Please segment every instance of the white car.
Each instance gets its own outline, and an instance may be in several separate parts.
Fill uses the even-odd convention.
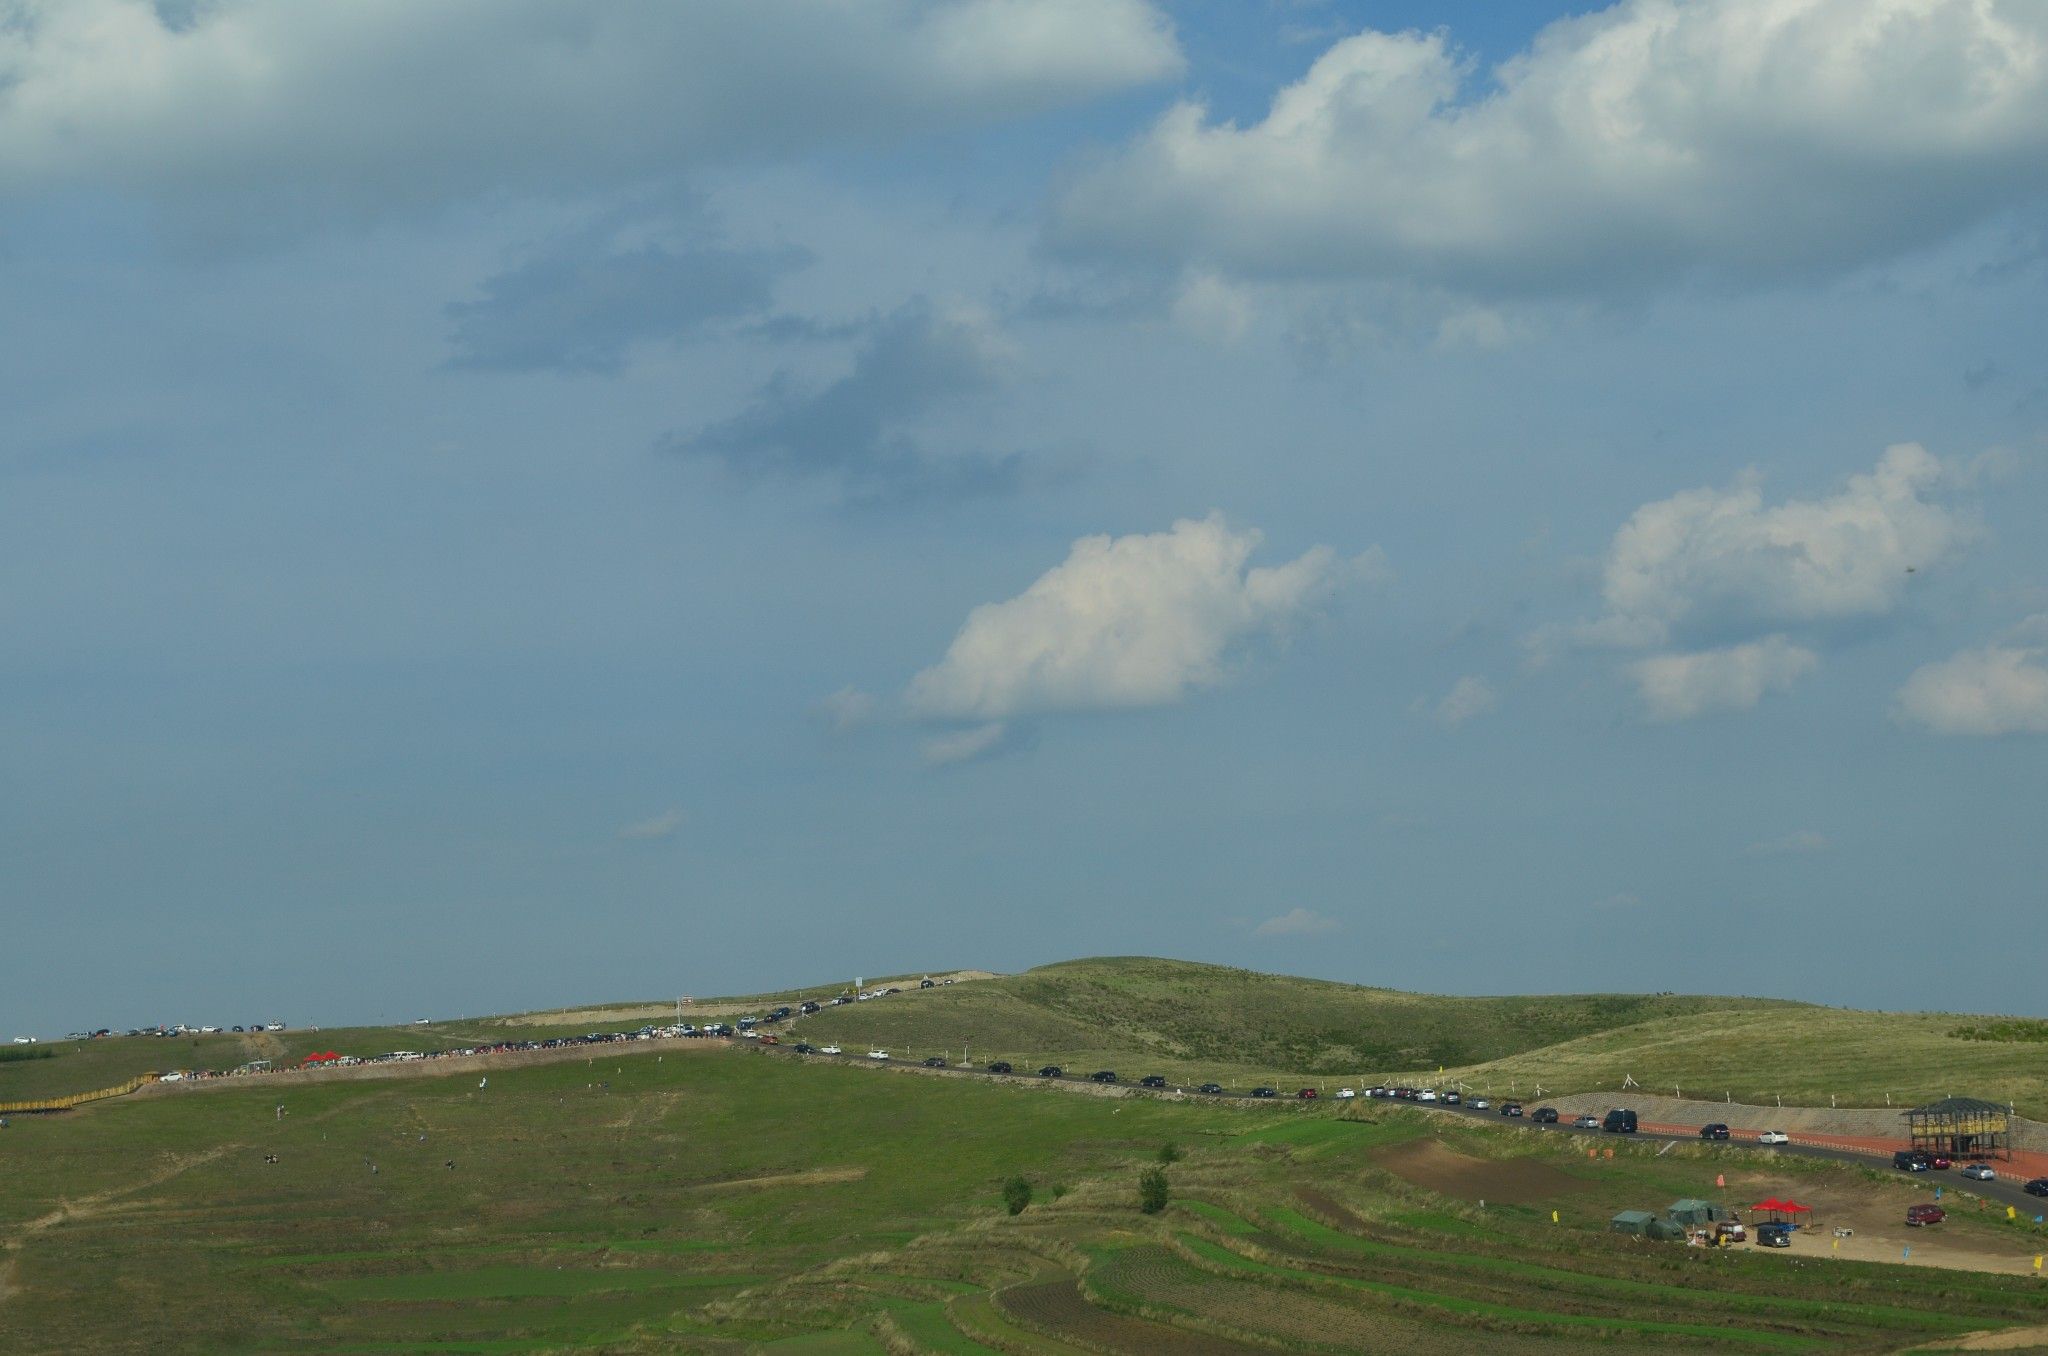
[[[839,1055],[843,1053],[842,1048],[836,1045],[827,1045],[820,1048],[820,1053],[827,1055]]]
[[[867,1057],[874,1060],[887,1060],[891,1057],[888,1052],[880,1049],[872,1049],[868,1052]]]
[[[1415,1100],[1419,1102],[1435,1102],[1439,1100],[1438,1093],[1433,1089],[1423,1089],[1417,1092]]]
[[[1491,1101],[1484,1097],[1474,1097],[1465,1104],[1473,1110],[1485,1110],[1491,1107]]]
[[[1339,1100],[1353,1099],[1357,1097],[1357,1093],[1353,1088],[1345,1087],[1339,1089],[1335,1095]]]
[[[1761,1145],[1787,1145],[1791,1142],[1789,1135],[1782,1131],[1774,1130],[1759,1131],[1756,1142]]]

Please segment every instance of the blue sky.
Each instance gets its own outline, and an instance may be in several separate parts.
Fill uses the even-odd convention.
[[[0,1034],[151,1021],[371,1021],[1137,951],[1450,992],[1682,989],[2040,1013],[2048,765],[2048,15],[2027,0],[1629,0],[1613,7],[1066,0],[300,6],[15,0],[0,13]]]

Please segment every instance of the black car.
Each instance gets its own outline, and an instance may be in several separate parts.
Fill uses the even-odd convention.
[[[1167,1079],[1161,1075],[1144,1076],[1140,1081],[1142,1087],[1162,1089],[1167,1086]]]
[[[768,1014],[768,1021],[780,1021],[789,1018],[793,1011],[791,1007],[784,1005],[776,1008]]]
[[[933,1056],[923,1061],[924,1067],[937,1068],[943,1068],[947,1066],[947,1062],[944,1057],[938,1056]]]
[[[1633,1109],[1617,1108],[1609,1111],[1603,1119],[1601,1128],[1607,1133],[1634,1134],[1638,1129],[1638,1115]]]
[[[807,1043],[800,1042],[791,1047],[795,1053],[802,1054],[810,1054],[816,1052],[816,1048]]]
[[[1196,1090],[1200,1093],[1214,1095],[1223,1093],[1224,1089],[1221,1085],[1212,1082],[1203,1084]]]
[[[800,1005],[800,1012],[807,1015],[817,1013],[820,1009],[820,1004],[815,1001],[806,1001]]]
[[[1699,1132],[1700,1137],[1705,1140],[1728,1140],[1730,1136],[1730,1127],[1724,1123],[1711,1123],[1702,1127]]]
[[[1519,1101],[1505,1101],[1498,1106],[1498,1114],[1505,1117],[1522,1117],[1524,1113],[1523,1106]]]
[[[1061,1066],[1049,1064],[1040,1068],[1037,1075],[1045,1078],[1057,1078],[1063,1075]]]
[[[1755,1241],[1760,1246],[1790,1248],[1791,1226],[1781,1222],[1768,1222],[1757,1226],[1755,1233]]]
[[[2030,1180],[2024,1184],[2023,1189],[2028,1195],[2048,1197],[2048,1177],[2044,1177]]]
[[[1537,1108],[1529,1117],[1534,1123],[1549,1124],[1557,1124],[1560,1118],[1558,1110],[1553,1107],[1546,1106]]]
[[[1006,1061],[991,1062],[987,1067],[988,1073],[1007,1074],[1014,1072],[1012,1064]]]
[[[1275,1098],[1277,1094],[1274,1088],[1266,1086],[1252,1088],[1250,1095],[1255,1098]]]
[[[1100,1070],[1088,1075],[1091,1081],[1107,1084],[1118,1082],[1118,1076],[1113,1070]]]

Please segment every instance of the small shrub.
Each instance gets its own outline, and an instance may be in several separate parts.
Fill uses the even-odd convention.
[[[1023,1176],[1014,1176],[1005,1182],[1002,1188],[1002,1195],[1009,1214],[1013,1216],[1021,1214],[1031,1204],[1033,1197],[1033,1187]]]
[[[1163,1165],[1171,1165],[1181,1160],[1184,1156],[1184,1151],[1177,1145],[1171,1142],[1166,1142],[1160,1146],[1157,1156],[1159,1163]]]
[[[1139,1180],[1139,1200],[1141,1211],[1147,1214],[1157,1214],[1164,1210],[1169,1200],[1169,1188],[1166,1174],[1163,1169],[1154,1167],[1141,1174]]]
[[[17,1046],[0,1047],[0,1062],[14,1062],[54,1058],[55,1050],[38,1046],[21,1047]]]

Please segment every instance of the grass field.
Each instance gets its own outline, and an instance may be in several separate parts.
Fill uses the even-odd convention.
[[[1615,1159],[1587,1160],[1573,1143],[1378,1104],[1345,1108],[1171,1102],[774,1057],[751,1049],[694,1044],[492,1072],[487,1090],[470,1074],[296,1085],[216,1085],[12,1123],[0,1141],[0,1350],[15,1352],[668,1352],[1244,1352],[1258,1349],[1579,1352],[1592,1343],[1739,1351],[1882,1351],[1988,1328],[2048,1322],[2048,1287],[2017,1277],[1649,1246],[1603,1232],[1612,1211],[1701,1193],[1743,1161],[1704,1146],[1621,1145]],[[2018,1257],[2045,1239],[1991,1217],[1958,1219],[1937,1241]],[[1823,1201],[1915,1190],[1824,1164],[1799,1164],[1801,1193]],[[1134,1184],[1166,1142],[1180,1147],[1166,1212],[1140,1213]],[[1000,1183],[1015,1174],[1034,1185],[1035,1202],[1015,1218],[1002,1209]]]
[[[1153,958],[1105,958],[1046,966],[1016,975],[836,1008],[804,1020],[806,1039],[879,1043],[919,1053],[971,1048],[975,1057],[1050,1060],[1077,1066],[1107,1062],[1127,1076],[1155,1072],[1195,1083],[1219,1076],[1355,1077],[1366,1073],[1478,1063],[1656,1019],[1685,1020],[1704,1012],[1797,1010],[1799,1005],[1764,999],[1670,995],[1587,995],[1474,998],[1431,996]]]
[[[828,1008],[793,1028],[802,1039],[864,1049],[878,1043],[900,1058],[1007,1059],[1023,1068],[1053,1061],[1073,1069],[1113,1068],[1126,1080],[1157,1073],[1188,1087],[1212,1079],[1234,1087],[1426,1080],[1461,1078],[1480,1086],[1541,1084],[1553,1094],[1613,1090],[1630,1076],[1646,1089],[1770,1104],[1910,1105],[1955,1093],[2013,1102],[2021,1113],[2048,1120],[2048,1059],[2037,1041],[1971,1039],[1959,1032],[2008,1029],[2014,1023],[1958,1015],[1861,1012],[1755,998],[1670,995],[1575,995],[1474,998],[1430,996],[1157,959],[1108,957],[920,991],[913,987],[878,1001]],[[56,1057],[0,1065],[0,1101],[90,1090],[170,1068],[229,1068],[256,1057],[291,1063],[317,1049],[365,1056],[399,1048],[425,1050],[635,1025],[662,1010],[594,1004],[584,1009],[397,1027],[51,1044]],[[823,986],[755,997],[701,1000],[703,1010],[754,1010],[838,991]]]

